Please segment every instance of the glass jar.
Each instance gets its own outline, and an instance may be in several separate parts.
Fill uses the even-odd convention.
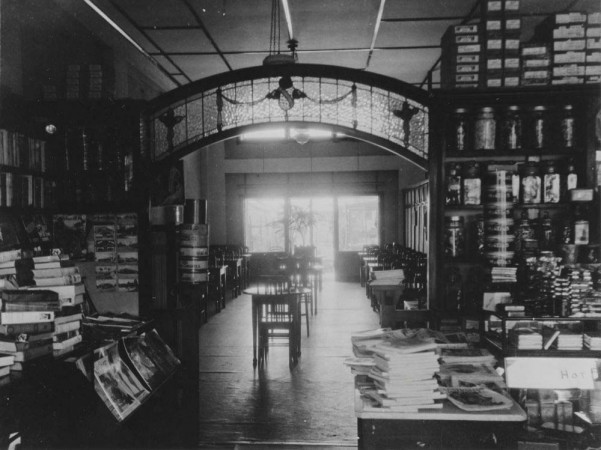
[[[468,128],[469,126],[468,111],[464,108],[458,108],[453,111],[452,118],[452,123],[451,130],[452,134],[450,137],[451,151],[460,152],[469,150],[468,138],[469,134]]]
[[[539,169],[536,163],[530,160],[522,169],[521,186],[521,202],[524,204],[541,204],[541,179],[539,173]]]
[[[543,178],[543,203],[559,203],[560,199],[561,189],[560,174],[556,171],[555,161],[548,161],[545,167]]]
[[[461,193],[462,177],[459,172],[460,165],[451,165],[447,178],[446,187],[446,194],[445,201],[446,205],[457,206],[461,204]]]
[[[455,257],[462,256],[464,252],[463,218],[456,216],[446,217],[445,232],[445,255],[449,257]]]
[[[481,203],[482,183],[480,175],[480,165],[476,162],[470,162],[465,168],[463,179],[463,205],[480,205]]]
[[[483,107],[478,112],[475,118],[474,127],[474,150],[495,150],[496,126],[496,121],[493,108],[489,107]]]
[[[522,146],[521,137],[522,139],[522,125],[519,106],[509,106],[503,119],[501,127],[501,144],[503,149],[510,151],[519,150]]]
[[[555,231],[552,220],[549,216],[547,212],[545,211],[540,221],[539,242],[539,246],[540,250],[549,251],[553,250],[554,248],[556,238]]]
[[[574,244],[581,245],[585,245],[589,244],[589,220],[578,220],[574,222]]]
[[[572,149],[574,146],[574,127],[575,121],[573,111],[573,106],[569,104],[563,107],[562,113],[560,121],[560,135],[561,139],[560,144],[562,148],[568,149]]]
[[[533,239],[535,234],[532,225],[525,212],[523,212],[515,230],[515,251],[519,254],[523,254],[525,250],[525,241],[528,240]]]
[[[534,149],[542,149],[545,147],[547,139],[546,111],[546,107],[542,106],[535,106],[533,110],[531,127],[530,131],[531,135],[531,144]]]

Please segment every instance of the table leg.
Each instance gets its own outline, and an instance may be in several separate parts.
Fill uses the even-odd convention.
[[[253,366],[256,367],[258,361],[257,358],[257,344],[258,322],[258,314],[259,314],[257,305],[253,297],[252,304],[252,320],[253,342]]]

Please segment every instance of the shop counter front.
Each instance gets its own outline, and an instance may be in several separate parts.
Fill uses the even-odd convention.
[[[510,409],[473,412],[464,411],[445,400],[441,409],[421,410],[417,412],[400,412],[385,408],[372,406],[371,401],[361,397],[359,390],[355,389],[355,410],[358,427],[359,449],[417,449],[421,448],[434,449],[478,449],[495,448],[504,449],[517,448],[517,437],[523,430],[528,416],[515,401]]]

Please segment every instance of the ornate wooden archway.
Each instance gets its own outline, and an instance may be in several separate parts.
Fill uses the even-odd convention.
[[[189,84],[158,97],[150,106],[148,120],[150,131],[150,159],[155,162],[178,159],[199,148],[240,134],[249,128],[277,124],[293,124],[297,126],[324,125],[352,137],[371,143],[408,159],[424,169],[428,165],[428,147],[429,96],[427,92],[396,79],[363,71],[334,66],[298,64],[254,67],[220,74]]]

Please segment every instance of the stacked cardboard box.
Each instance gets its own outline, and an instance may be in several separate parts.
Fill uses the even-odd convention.
[[[482,77],[481,53],[482,49],[480,27],[478,24],[461,25],[453,26],[448,28],[442,39],[441,82],[443,88],[481,87]]]
[[[551,54],[549,45],[545,44],[529,43],[531,44],[523,44],[521,48],[521,85],[526,86],[546,85],[549,84],[551,75]]]
[[[483,47],[484,79],[484,87],[500,87],[504,86],[511,87],[518,86],[520,82],[520,47],[521,19],[519,15],[520,5],[520,0],[485,0],[482,5]]]
[[[585,75],[586,43],[586,32],[587,14],[579,12],[568,12],[551,15],[540,23],[535,29],[534,40],[538,42],[550,43],[552,50],[551,84],[557,85],[566,84],[583,84]]]
[[[585,69],[585,83],[601,83],[601,12],[597,12],[588,14],[586,29],[586,46]]]

